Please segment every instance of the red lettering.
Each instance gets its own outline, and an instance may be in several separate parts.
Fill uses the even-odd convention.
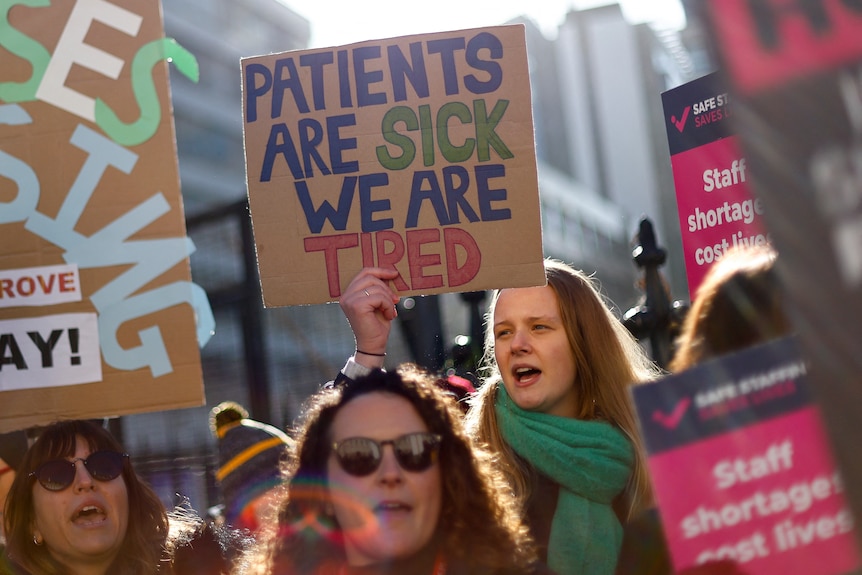
[[[304,239],[304,247],[306,252],[324,251],[325,266],[327,274],[328,284],[330,297],[336,298],[340,296],[340,288],[338,258],[338,250],[354,247],[358,246],[358,234],[342,234],[338,235],[317,237],[308,237]]]
[[[35,291],[36,284],[31,277],[23,276],[17,280],[16,289],[19,294],[23,296],[28,296],[32,295]]]
[[[0,298],[4,297],[4,294],[10,298],[14,298],[15,294],[12,289],[13,285],[13,281],[8,278],[2,278],[0,281]]]
[[[377,256],[378,266],[382,268],[387,268],[397,269],[395,265],[403,258],[404,252],[404,243],[402,237],[396,232],[387,230],[376,233]],[[394,281],[396,291],[408,291],[410,288],[404,279],[400,275]],[[387,243],[393,247],[391,251],[386,250]]]
[[[0,278],[0,298],[5,297],[11,298],[20,297],[27,297],[39,294],[50,295],[56,288],[58,292],[76,292],[78,288],[76,280],[76,275],[72,270],[58,274],[54,273],[27,275],[23,275],[17,278]]]
[[[360,233],[360,238],[362,257],[362,263],[363,267],[375,267],[374,259],[373,240],[371,233]]]
[[[481,266],[481,252],[477,243],[470,233],[462,229],[447,227],[443,232],[446,254],[446,260],[448,284],[451,288],[463,285],[475,278]],[[458,247],[465,251],[464,266],[458,267]]]
[[[423,268],[441,265],[441,257],[439,253],[429,254],[422,254],[421,249],[423,244],[440,242],[440,228],[423,229],[406,231],[408,263],[411,280],[414,289],[429,289],[438,288],[444,286],[442,274],[426,276]]]
[[[339,250],[360,247],[362,266],[373,266],[375,259],[377,267],[398,270],[398,264],[402,264],[406,254],[408,273],[406,279],[401,273],[392,281],[394,290],[398,292],[437,289],[445,286],[454,287],[463,286],[475,278],[481,266],[482,256],[476,240],[465,230],[455,227],[442,228],[442,247],[441,243],[441,227],[406,231],[403,235],[392,230],[369,233],[309,237],[304,239],[305,253],[323,252],[330,298],[338,298],[341,294],[341,284],[339,260]],[[427,249],[430,253],[423,253],[423,247],[430,244],[437,244],[435,252],[433,247]],[[430,273],[428,269],[438,265],[439,273]],[[350,258],[357,257],[357,253],[352,251]]]
[[[60,274],[60,280],[59,291],[64,292],[75,291],[74,276],[73,272],[67,272]]]
[[[38,275],[36,276],[43,293],[47,294],[51,292],[56,278],[56,274],[50,274],[47,286],[45,282],[45,277],[42,275]],[[68,290],[62,290],[65,291],[70,291]],[[66,275],[71,275],[67,273]]]

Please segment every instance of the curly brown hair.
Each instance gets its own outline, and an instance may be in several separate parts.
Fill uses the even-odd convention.
[[[45,546],[35,545],[32,535],[32,526],[34,521],[33,480],[29,475],[43,463],[52,459],[73,457],[79,435],[87,442],[91,451],[106,450],[123,452],[121,445],[106,429],[86,420],[68,420],[53,423],[41,430],[38,438],[25,454],[9,493],[4,520],[7,541],[6,553],[9,558],[29,572],[47,575],[61,575],[69,571],[50,555]],[[129,575],[150,575],[157,572],[168,532],[168,519],[165,508],[157,495],[135,472],[128,458],[124,458],[122,477],[127,489],[129,504],[129,521],[123,544],[109,570],[110,574]]]
[[[326,463],[330,454],[332,423],[340,410],[357,397],[371,393],[394,394],[407,400],[417,411],[431,433],[442,435],[439,457],[443,487],[443,502],[437,531],[445,557],[482,570],[496,571],[527,567],[536,560],[534,545],[519,517],[517,504],[503,477],[496,469],[490,453],[476,446],[464,431],[461,412],[444,394],[431,375],[411,364],[404,364],[393,373],[375,369],[371,374],[340,386],[323,389],[308,400],[296,433],[296,450],[288,460],[285,469],[287,483],[282,492],[277,524],[264,529],[259,538],[259,546],[242,561],[246,573],[274,575],[288,573],[317,573],[322,564],[334,557],[345,558],[339,542],[339,527],[331,512],[325,486],[327,481]],[[295,529],[297,523],[306,526],[313,522],[319,529]],[[320,533],[329,530],[326,537]]]

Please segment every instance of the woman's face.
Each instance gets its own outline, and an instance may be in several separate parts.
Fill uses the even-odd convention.
[[[566,417],[574,417],[577,412],[577,394],[574,384],[577,372],[574,358],[560,313],[556,294],[550,286],[508,289],[500,292],[494,311],[493,324],[496,361],[500,371],[505,389],[516,405],[525,410]]]
[[[106,570],[118,553],[126,534],[128,523],[128,493],[122,474],[111,481],[98,481],[92,478],[81,461],[76,461],[75,477],[71,485],[60,491],[48,491],[36,480],[33,485],[34,523],[32,527],[35,539],[40,540],[52,557],[75,572],[77,567],[86,565],[96,567],[103,565]],[[91,452],[86,440],[78,435],[74,457],[65,458],[71,460],[87,458]]]
[[[441,471],[435,457],[430,467],[423,471],[415,472],[403,469],[395,457],[392,444],[383,445],[381,463],[372,473],[360,477],[345,472],[333,451],[327,462],[328,489],[338,522],[344,534],[348,562],[353,566],[365,565],[396,558],[406,557],[418,551],[430,541],[436,529],[442,505]],[[381,441],[392,440],[410,433],[428,432],[427,426],[409,401],[397,395],[375,392],[357,397],[341,408],[332,423],[331,440],[337,444],[349,438],[363,437]]]

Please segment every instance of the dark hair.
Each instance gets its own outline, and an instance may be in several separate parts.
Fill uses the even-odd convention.
[[[4,520],[7,542],[6,552],[9,558],[29,572],[50,575],[66,573],[66,569],[51,556],[45,546],[38,546],[33,542],[32,529],[34,518],[33,485],[34,479],[28,475],[50,459],[73,457],[75,452],[77,437],[82,437],[92,451],[105,450],[123,452],[122,445],[105,429],[87,420],[69,420],[54,423],[44,428],[25,455],[9,493]],[[135,575],[150,575],[157,571],[168,534],[168,519],[164,506],[154,491],[139,478],[126,457],[121,476],[127,488],[129,514],[128,527],[121,548],[109,570],[110,574]]]
[[[442,508],[437,529],[444,555],[470,565],[499,569],[526,565],[535,559],[535,552],[525,526],[520,522],[517,505],[502,476],[492,465],[490,453],[475,446],[465,433],[459,408],[446,397],[434,378],[413,365],[403,365],[395,372],[374,371],[369,375],[337,387],[325,389],[310,398],[297,431],[296,453],[288,461],[285,471],[288,478],[280,501],[277,526],[267,526],[260,535],[262,545],[245,563],[246,572],[271,574],[294,573],[317,573],[321,565],[332,560],[344,561],[339,526],[331,511],[327,494],[327,463],[331,447],[331,426],[338,412],[355,398],[372,393],[388,393],[404,398],[414,407],[430,431],[442,436],[439,459],[443,494]],[[317,531],[308,528],[310,516],[315,518]]]

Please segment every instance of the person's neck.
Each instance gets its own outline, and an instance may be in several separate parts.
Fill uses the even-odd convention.
[[[421,575],[431,572],[438,558],[439,545],[436,537],[424,547],[412,555],[360,566],[350,565],[345,572],[351,575],[398,575],[406,573]]]
[[[77,562],[74,564],[69,564],[64,562],[64,566],[66,566],[70,575],[107,575],[112,564],[114,558],[108,559],[97,559],[86,562]]]

